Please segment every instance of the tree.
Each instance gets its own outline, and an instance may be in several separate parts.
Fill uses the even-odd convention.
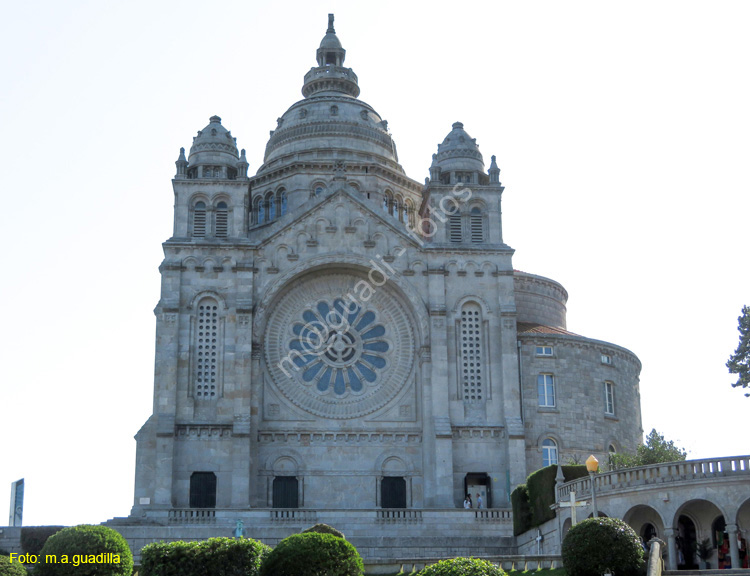
[[[750,307],[744,305],[742,309],[742,314],[738,319],[738,330],[740,333],[740,340],[737,349],[730,357],[726,364],[730,374],[738,374],[738,380],[731,386],[746,388],[750,387]],[[750,391],[744,395],[750,397]]]
[[[656,429],[652,429],[646,438],[646,442],[637,447],[636,454],[620,453],[610,454],[609,461],[609,467],[613,470],[623,468],[635,467],[666,462],[682,461],[686,459],[687,455],[685,450],[675,445],[673,441],[666,441],[663,435],[659,434]]]

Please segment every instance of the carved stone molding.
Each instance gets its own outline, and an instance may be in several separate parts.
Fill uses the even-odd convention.
[[[420,433],[399,433],[383,432],[361,433],[331,432],[320,432],[310,431],[292,432],[258,431],[258,443],[265,444],[280,443],[308,445],[313,444],[321,444],[325,445],[338,444],[419,444],[423,441]]]
[[[218,425],[189,424],[187,425],[175,425],[175,437],[179,439],[193,439],[222,438],[231,437],[233,432],[233,425]]]

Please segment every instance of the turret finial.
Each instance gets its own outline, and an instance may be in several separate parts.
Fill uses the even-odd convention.
[[[334,14],[328,14],[328,26],[326,34],[327,33],[331,33],[335,34],[334,23]]]

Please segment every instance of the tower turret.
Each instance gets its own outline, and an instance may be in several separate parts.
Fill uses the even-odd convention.
[[[324,37],[321,42],[316,54],[318,67],[311,69],[305,76],[302,91],[305,98],[320,94],[335,95],[346,95],[355,98],[359,96],[358,78],[351,68],[343,67],[346,52],[343,48],[335,32],[333,25],[334,14],[328,14],[328,28]]]
[[[215,115],[210,118],[210,123],[194,137],[188,158],[189,166],[187,173],[189,179],[203,179],[207,178],[236,179],[238,168],[238,152],[235,139],[227,129],[222,126],[220,117]]]

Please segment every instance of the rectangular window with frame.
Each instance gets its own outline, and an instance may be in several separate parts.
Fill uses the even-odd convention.
[[[537,378],[539,405],[541,407],[555,407],[555,389],[554,376],[551,374],[539,374]]]
[[[605,403],[605,414],[610,415],[615,415],[614,392],[614,383],[610,381],[604,381]]]
[[[602,354],[601,356],[601,360],[603,364],[611,365],[612,363],[612,358],[610,355],[606,354]]]
[[[549,346],[536,346],[536,355],[539,356],[553,356],[553,351],[554,353],[553,347]]]

